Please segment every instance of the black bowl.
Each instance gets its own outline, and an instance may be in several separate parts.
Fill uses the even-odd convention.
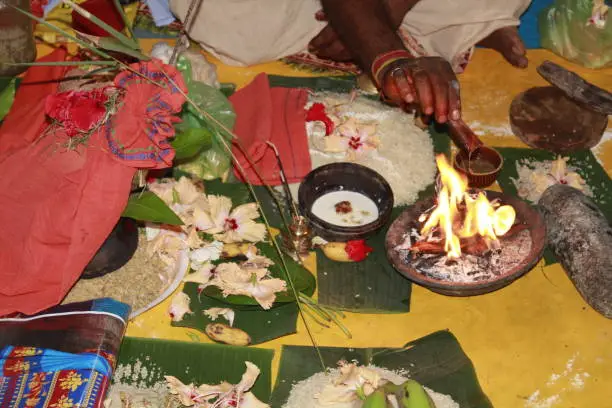
[[[314,234],[328,241],[339,242],[362,239],[374,233],[386,224],[390,218],[394,203],[393,191],[387,181],[378,173],[366,167],[357,164],[344,162],[328,164],[315,169],[309,173],[299,187],[298,198],[300,213],[308,219]],[[326,222],[313,214],[311,210],[315,200],[325,194],[342,190],[347,190],[363,194],[375,202],[378,208],[379,216],[377,220],[364,225],[352,227],[340,226]]]

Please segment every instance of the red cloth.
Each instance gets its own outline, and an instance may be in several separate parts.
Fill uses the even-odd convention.
[[[123,19],[121,15],[117,9],[113,0],[88,0],[80,4],[80,7],[88,11],[113,28],[118,31],[122,31],[125,27]],[[72,13],[72,27],[76,30],[82,33],[100,37],[107,37],[111,36],[108,32],[86,18],[74,10]]]
[[[148,134],[152,129],[146,114],[137,114],[137,109],[124,103],[112,122],[112,127],[104,126],[91,135],[86,145],[74,150],[66,150],[63,144],[68,140],[63,128],[45,128],[45,96],[57,91],[57,83],[49,80],[61,78],[66,68],[56,67],[31,67],[18,91],[13,106],[0,130],[0,223],[2,230],[0,237],[0,316],[17,312],[33,314],[59,303],[77,280],[85,267],[115,226],[126,204],[134,174],[141,158],[137,152],[136,161],[121,151],[113,151],[108,130],[121,146],[126,138],[138,146],[144,146],[143,140],[150,140],[148,151],[149,158],[144,167],[162,167],[164,150],[152,142],[156,135]],[[146,93],[151,100],[163,100],[167,90],[146,88]],[[66,52],[58,50],[45,60],[50,61],[64,60]],[[142,122],[140,130],[125,122]],[[149,110],[151,105],[140,105],[140,111]],[[138,91],[137,87],[126,91],[126,95]]]
[[[230,97],[237,115],[234,132],[238,137],[242,146],[253,162],[267,184],[274,185],[281,184],[279,169],[273,150],[266,142],[271,141],[278,149],[289,183],[300,182],[311,169],[311,165],[306,128],[306,116],[305,107],[308,95],[306,90],[291,88],[270,88],[267,74],[260,74],[247,86]],[[258,185],[264,184],[247,161],[242,150],[234,143],[233,152],[244,169],[249,182]],[[244,182],[237,169],[235,169],[236,176]]]

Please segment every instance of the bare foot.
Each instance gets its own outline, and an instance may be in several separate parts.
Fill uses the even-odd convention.
[[[498,51],[511,65],[521,68],[526,68],[528,64],[525,47],[518,33],[518,29],[515,27],[509,26],[511,27],[504,27],[497,30],[481,41],[478,45]]]

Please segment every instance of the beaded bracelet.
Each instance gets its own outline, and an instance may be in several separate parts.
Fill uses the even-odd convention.
[[[391,64],[399,60],[410,59],[414,59],[413,55],[409,52],[405,50],[396,50],[384,53],[377,56],[372,64],[371,69],[372,78],[376,82],[378,87],[380,88],[380,82],[379,75]]]

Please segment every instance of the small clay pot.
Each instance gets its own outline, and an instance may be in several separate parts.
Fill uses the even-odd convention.
[[[133,257],[138,245],[138,227],[135,220],[128,218],[121,218],[103,244],[83,271],[81,278],[86,279],[99,277],[115,271],[125,265]]]
[[[387,223],[390,218],[394,203],[394,198],[392,190],[389,184],[381,175],[367,167],[352,163],[342,162],[329,164],[315,169],[306,176],[299,188],[298,197],[300,213],[308,220],[314,236],[318,236],[326,240],[336,242],[344,242],[362,239],[373,234]],[[340,226],[329,223],[314,215],[311,210],[316,199],[327,193],[342,190],[358,192],[368,197],[377,204],[379,215],[378,219],[368,224],[352,227]]]
[[[485,146],[479,147],[469,155],[464,151],[458,152],[454,159],[454,168],[467,176],[469,187],[481,189],[492,185],[496,180],[503,165],[503,157],[495,150]],[[477,161],[486,162],[491,170],[483,171],[475,171],[471,170],[470,164]]]

